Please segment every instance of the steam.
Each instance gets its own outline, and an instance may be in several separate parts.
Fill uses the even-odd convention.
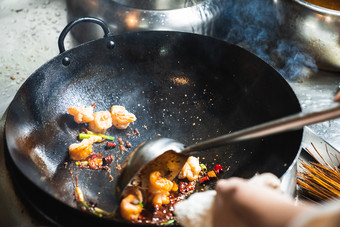
[[[224,2],[226,11],[223,16],[226,23],[226,35],[224,40],[242,47],[248,50],[256,55],[278,70],[286,79],[293,80],[298,80],[310,76],[312,72],[317,72],[317,67],[313,58],[299,49],[298,43],[293,40],[280,38],[280,27],[278,17],[278,13],[272,1],[270,0],[229,0]]]

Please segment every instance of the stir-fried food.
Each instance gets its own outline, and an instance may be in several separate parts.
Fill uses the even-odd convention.
[[[130,123],[134,122],[136,119],[135,115],[129,112],[122,106],[115,105],[111,107],[111,112],[107,111],[103,111],[93,112],[96,104],[91,105],[93,106],[85,107],[82,106],[78,107],[68,107],[68,113],[74,117],[75,122],[82,124],[87,123],[89,130],[85,128],[85,133],[80,133],[79,138],[82,142],[71,144],[69,147],[69,153],[72,160],[78,161],[85,160],[93,151],[93,144],[97,142],[101,142],[105,140],[113,141],[114,137],[103,134],[114,124],[116,128],[121,129],[126,129]],[[125,151],[133,146],[127,141],[125,145],[120,146],[120,149],[124,148]],[[113,148],[117,145],[113,142],[107,142],[107,148]]]
[[[93,106],[88,107],[84,107],[80,106],[82,107],[69,107],[68,110],[69,114],[73,116],[74,117],[74,121],[79,124],[82,123],[86,123],[90,122],[94,120],[93,114],[93,110],[94,110]]]
[[[184,165],[181,171],[178,176],[179,179],[183,179],[187,178],[190,182],[191,181],[197,180],[201,171],[200,163],[198,158],[191,156],[190,156],[187,161]]]
[[[134,179],[134,183],[125,189],[117,214],[122,218],[130,222],[146,224],[170,224],[175,222],[174,206],[179,202],[183,200],[190,194],[194,192],[197,184],[203,184],[217,178],[217,175],[223,171],[221,165],[217,165],[210,172],[204,164],[199,162],[199,158],[190,156],[182,167],[182,163],[171,160],[166,160],[165,163],[166,168],[162,170],[153,169],[148,171],[143,181],[139,178]],[[107,130],[113,125],[116,129],[124,129],[128,128],[130,123],[136,122],[136,116],[128,111],[123,106],[113,105],[110,111],[102,111],[94,112],[95,104],[90,107],[72,107],[68,108],[68,112],[74,117],[76,123],[83,124],[80,132],[78,138],[81,142],[71,144],[69,147],[69,155],[79,169],[104,170],[108,173],[110,180],[112,180],[110,165],[115,159],[112,153],[105,156],[100,152],[94,152],[95,143],[100,143],[97,147],[105,147],[105,151],[111,151],[117,147],[121,154],[131,148],[132,144],[127,140],[124,142],[120,135],[116,138],[106,134]],[[81,209],[100,217],[113,215],[113,212],[107,212],[86,201],[80,187],[76,184],[74,188],[75,199]],[[139,136],[139,132],[136,128],[133,134],[127,133],[126,136],[132,137]],[[120,167],[117,161],[117,167],[112,171],[119,171]],[[117,139],[117,144],[113,141]],[[179,172],[177,176],[173,175]]]
[[[115,105],[111,107],[111,111],[112,121],[113,125],[118,129],[126,129],[129,125],[131,123],[137,120],[136,116],[132,113],[129,112],[122,106]]]
[[[110,112],[106,111],[98,111],[100,112],[95,112],[93,115],[94,118],[93,121],[89,122],[89,129],[97,133],[105,133],[107,129],[111,127],[112,125],[112,120]]]
[[[69,147],[69,154],[71,159],[74,160],[85,160],[93,151],[93,145],[95,142],[99,142],[103,139],[101,137],[97,136],[93,136],[88,139],[85,139],[78,143],[71,144]]]
[[[117,105],[113,105],[110,111],[105,111],[93,112],[96,105],[88,107],[79,106],[81,107],[68,107],[68,113],[74,117],[75,122],[79,124],[84,123],[89,123],[89,128],[93,131],[99,133],[105,133],[107,129],[114,125],[118,129],[125,129],[132,123],[137,119],[135,115],[126,110],[125,107]]]
[[[132,194],[130,194],[122,200],[120,206],[120,211],[121,215],[125,220],[132,221],[137,220],[143,208],[143,207],[139,202],[136,196]]]
[[[139,178],[134,181],[133,186],[127,187],[129,188],[123,192],[123,199],[120,206],[121,217],[134,223],[153,224],[169,224],[175,222],[174,207],[177,203],[185,199],[189,194],[193,193],[197,184],[201,178],[206,177],[210,180],[208,176],[216,177],[222,170],[219,165],[216,165],[213,170],[207,172],[207,167],[203,164],[199,164],[199,158],[190,156],[181,170],[179,175],[174,180],[168,179],[166,174],[156,170],[150,173],[148,177],[148,182],[147,186],[142,184]],[[138,204],[143,204],[143,209],[139,213],[139,215],[135,215],[133,220],[130,216],[126,216],[127,211],[126,207],[135,206]],[[175,166],[171,162],[166,165],[174,170]],[[139,187],[139,196],[138,200],[135,191]],[[130,204],[127,206],[125,198],[129,198]],[[129,196],[135,195],[135,198],[133,202]],[[177,168],[181,168],[179,165]],[[135,189],[132,192],[131,189]],[[143,194],[143,200],[141,197]]]
[[[150,197],[150,201],[151,199],[153,206],[158,205],[160,206],[164,204],[169,204],[170,202],[169,198],[170,192],[173,188],[174,185],[173,182],[167,179],[162,177],[160,171],[156,171],[151,173],[149,178],[150,182],[149,191]]]

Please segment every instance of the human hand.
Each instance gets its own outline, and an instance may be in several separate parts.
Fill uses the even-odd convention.
[[[239,178],[230,178],[226,180],[219,180],[216,186],[216,197],[213,206],[213,221],[214,227],[231,226],[235,227],[248,226],[260,226],[264,227],[269,226],[286,226],[299,214],[308,207],[303,205],[296,206],[294,199],[278,191],[263,185],[253,184],[247,180]]]

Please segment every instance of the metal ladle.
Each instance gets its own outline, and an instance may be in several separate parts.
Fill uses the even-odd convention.
[[[177,141],[169,138],[159,138],[145,142],[136,148],[134,152],[128,157],[123,166],[122,171],[117,181],[117,192],[119,197],[129,183],[134,179],[137,173],[141,173],[140,176],[148,176],[152,171],[166,169],[168,162],[176,163],[171,170],[167,169],[167,178],[172,179],[177,176],[188,157],[188,156],[200,151],[225,145],[229,143],[253,139],[282,132],[300,129],[307,125],[309,125],[340,117],[340,106],[335,107],[318,112],[304,113],[300,113],[292,115],[251,127],[225,135],[220,136],[212,139],[186,147]],[[141,179],[142,183],[145,186],[149,185],[147,181],[148,177],[143,177],[146,179]]]

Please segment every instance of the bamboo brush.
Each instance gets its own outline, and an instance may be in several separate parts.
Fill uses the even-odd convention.
[[[297,183],[302,189],[304,193],[306,193],[305,197],[312,200],[316,201],[325,200],[336,200],[340,198],[340,170],[334,163],[330,157],[326,145],[326,150],[329,157],[332,163],[330,164],[326,162],[314,146],[312,143],[313,147],[318,154],[321,158],[326,164],[326,165],[319,163],[311,162],[307,163],[301,160],[301,167],[303,171],[298,173]]]

